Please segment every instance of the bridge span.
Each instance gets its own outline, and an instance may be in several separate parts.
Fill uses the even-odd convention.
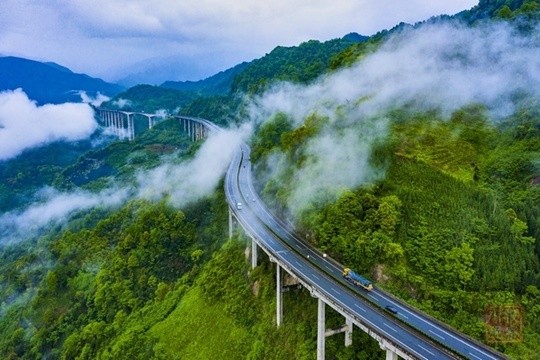
[[[181,116],[172,116],[156,113],[135,112],[119,110],[115,110],[96,108],[95,111],[100,123],[104,126],[113,130],[113,133],[121,139],[125,139],[132,141],[135,139],[136,135],[147,129],[152,129],[157,122],[167,118],[174,118],[178,120],[182,126],[185,133],[194,141],[205,139],[208,135],[209,131],[216,130],[215,125],[205,120],[191,117]]]

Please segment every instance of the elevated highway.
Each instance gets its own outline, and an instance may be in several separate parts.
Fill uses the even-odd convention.
[[[234,216],[254,242],[264,250],[278,266],[283,268],[293,276],[318,299],[342,314],[345,318],[377,340],[383,349],[387,350],[387,360],[398,354],[402,359],[476,359],[484,360],[506,359],[504,355],[485,345],[453,329],[376,287],[371,292],[355,286],[342,277],[343,266],[310,246],[295,233],[292,225],[274,216],[257,194],[253,185],[252,170],[250,159],[250,148],[244,143],[232,160],[225,181],[226,196]],[[397,309],[396,315],[387,311],[385,307],[390,305]],[[281,322],[281,309],[277,309],[277,323]],[[319,348],[324,345],[319,338]],[[278,298],[278,307],[283,303]],[[239,210],[237,203],[243,204]]]
[[[493,360],[506,359],[504,355],[485,345],[455,330],[376,287],[371,291],[367,291],[351,284],[342,277],[342,265],[312,247],[296,234],[292,225],[273,215],[258,195],[253,184],[252,169],[250,158],[250,149],[246,144],[242,144],[232,159],[225,178],[225,192],[230,209],[230,225],[233,216],[252,240],[252,267],[257,265],[257,248],[262,249],[276,265],[276,293],[277,299],[276,322],[279,327],[283,320],[282,281],[281,270],[288,272],[318,300],[318,323],[317,356],[318,360],[325,359],[325,338],[338,332],[345,332],[345,346],[351,345],[351,336],[354,326],[367,333],[378,342],[382,349],[386,351],[386,360],[397,360],[397,356],[404,359],[442,360],[447,359]],[[192,117],[174,116],[181,124],[185,132],[195,141],[206,137],[209,133],[219,131],[219,127],[207,120]],[[326,304],[344,316],[345,324],[341,330],[331,332],[325,328],[325,308]],[[133,114],[120,111],[101,110],[98,114],[107,126],[125,126],[119,121],[124,117],[128,121]],[[149,119],[149,128],[153,127],[153,118],[157,114],[142,114]],[[398,310],[395,314],[384,310],[389,305]],[[133,125],[126,124],[129,129],[134,129]]]

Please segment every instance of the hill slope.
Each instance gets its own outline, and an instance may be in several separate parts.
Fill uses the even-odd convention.
[[[47,103],[80,102],[79,91],[84,91],[91,96],[95,96],[98,92],[111,97],[123,89],[120,85],[108,83],[100,79],[94,78],[84,74],[77,74],[66,68],[60,65],[52,63],[46,63],[15,57],[0,57],[0,90],[13,90],[18,88],[22,88],[30,98],[41,104]]]

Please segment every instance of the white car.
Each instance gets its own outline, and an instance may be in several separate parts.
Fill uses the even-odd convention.
[[[240,210],[242,209],[242,203],[240,202],[239,201],[236,205],[237,209]]]

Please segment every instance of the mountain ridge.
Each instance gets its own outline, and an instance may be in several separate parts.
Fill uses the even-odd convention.
[[[0,57],[0,91],[14,90],[21,87],[28,96],[39,104],[51,103],[80,102],[80,97],[79,92],[84,91],[90,96],[95,96],[99,93],[108,96],[113,96],[124,89],[122,86],[106,82],[101,79],[92,77],[86,74],[75,73],[66,67],[52,62],[43,62],[12,56]]]

